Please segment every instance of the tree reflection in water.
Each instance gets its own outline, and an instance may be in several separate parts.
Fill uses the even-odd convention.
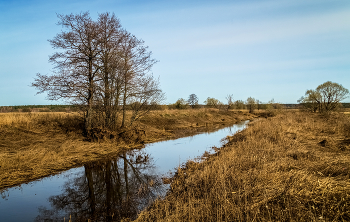
[[[64,217],[68,220],[71,215],[72,221],[86,221],[89,219],[92,221],[119,221],[123,218],[135,219],[138,212],[147,206],[166,190],[162,182],[160,176],[154,173],[154,167],[150,160],[149,156],[141,151],[134,151],[129,153],[122,153],[118,159],[105,162],[92,163],[84,166],[85,170],[85,174],[68,181],[64,186],[62,194],[48,198],[53,209],[48,209],[44,207],[39,208],[40,215],[36,217],[36,221],[62,221]]]

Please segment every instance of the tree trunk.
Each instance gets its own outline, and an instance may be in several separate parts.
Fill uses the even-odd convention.
[[[126,111],[126,107],[127,91],[127,73],[125,73],[124,80],[124,88],[123,103],[123,112],[122,121],[121,128],[124,128],[125,127]]]
[[[93,60],[92,56],[90,53],[88,64],[88,99],[87,97],[88,107],[87,114],[85,122],[85,129],[88,133],[91,129],[92,127],[92,123],[93,105],[93,86],[94,82],[93,75],[93,64],[92,60]],[[89,48],[91,48],[91,43],[90,41],[88,42]]]

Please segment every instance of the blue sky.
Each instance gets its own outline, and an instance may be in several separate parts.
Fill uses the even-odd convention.
[[[68,14],[89,11],[92,17],[96,18],[98,13],[113,12],[120,20],[124,28],[143,40],[152,52],[155,59],[160,60],[153,68],[153,75],[160,78],[161,87],[166,94],[167,99],[165,103],[173,103],[179,98],[187,99],[190,94],[195,93],[202,104],[207,97],[214,97],[223,102],[228,94],[232,94],[235,100],[245,100],[250,96],[267,103],[271,99],[283,103],[295,103],[309,89],[314,89],[325,81],[337,82],[350,90],[350,0],[344,0],[260,0],[230,1],[218,0],[214,1],[206,0],[197,1],[185,0],[172,1],[168,0],[135,1],[131,0],[62,0],[56,1],[32,0],[18,0],[8,1],[0,0],[0,106],[13,105],[48,104],[59,104],[59,101],[47,101],[44,94],[36,95],[36,90],[29,86],[37,73],[50,74],[53,67],[47,60],[54,52],[47,40],[52,38],[61,31],[56,14]]]

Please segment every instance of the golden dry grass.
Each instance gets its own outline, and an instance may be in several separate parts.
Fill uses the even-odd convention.
[[[76,166],[80,166],[85,163],[116,155],[122,150],[131,148],[140,147],[140,144],[129,144],[107,140],[98,142],[88,142],[84,137],[82,131],[82,117],[77,113],[0,113],[0,189],[36,179],[56,173]],[[146,132],[146,142],[163,140],[197,133],[202,130],[208,130],[208,124],[214,125],[212,128],[227,124],[231,124],[244,119],[252,119],[254,115],[231,112],[224,112],[213,109],[203,109],[199,110],[175,110],[153,111],[135,124]]]
[[[228,143],[217,153],[201,163],[189,161],[183,168],[179,168],[171,183],[171,188],[166,197],[157,201],[150,207],[139,215],[138,221],[350,221],[350,119],[341,113],[328,116],[298,112],[288,112],[275,117],[254,122],[245,130],[228,139]]]
[[[25,125],[29,127],[31,125],[35,124],[39,121],[48,120],[52,120],[53,118],[58,119],[65,119],[67,116],[78,115],[78,113],[73,113],[57,112],[53,113],[47,112],[48,113],[43,112],[39,112],[37,113],[33,112],[23,113],[18,112],[16,113],[0,113],[0,127],[3,126],[21,126]]]
[[[8,187],[62,171],[81,164],[87,162],[102,158],[124,147],[122,146],[117,147],[115,144],[107,143],[93,143],[85,141],[82,135],[81,125],[82,121],[78,114],[56,113],[10,113],[8,114],[1,114],[0,127],[0,188]]]

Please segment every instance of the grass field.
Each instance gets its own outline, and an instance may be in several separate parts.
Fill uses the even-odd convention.
[[[30,113],[0,113],[0,189],[36,179],[46,176],[93,161],[106,158],[111,158],[117,155],[121,150],[142,147],[142,144],[135,144],[129,141],[127,142],[116,140],[103,139],[98,142],[89,142],[83,135],[83,119],[80,113],[58,113],[32,112]],[[146,116],[135,123],[135,128],[145,132],[144,142],[151,142],[181,137],[195,134],[202,131],[211,130],[238,122],[244,120],[256,117],[246,112],[232,112],[220,111],[216,109],[197,109],[195,110],[171,110],[153,111]]]
[[[285,112],[274,117],[253,122],[247,129],[229,138],[226,145],[215,154],[200,163],[191,161],[181,168],[172,179],[171,188],[166,197],[157,201],[150,207],[139,215],[138,221],[350,221],[350,121],[348,116],[337,113],[329,115],[323,115],[300,112]]]

